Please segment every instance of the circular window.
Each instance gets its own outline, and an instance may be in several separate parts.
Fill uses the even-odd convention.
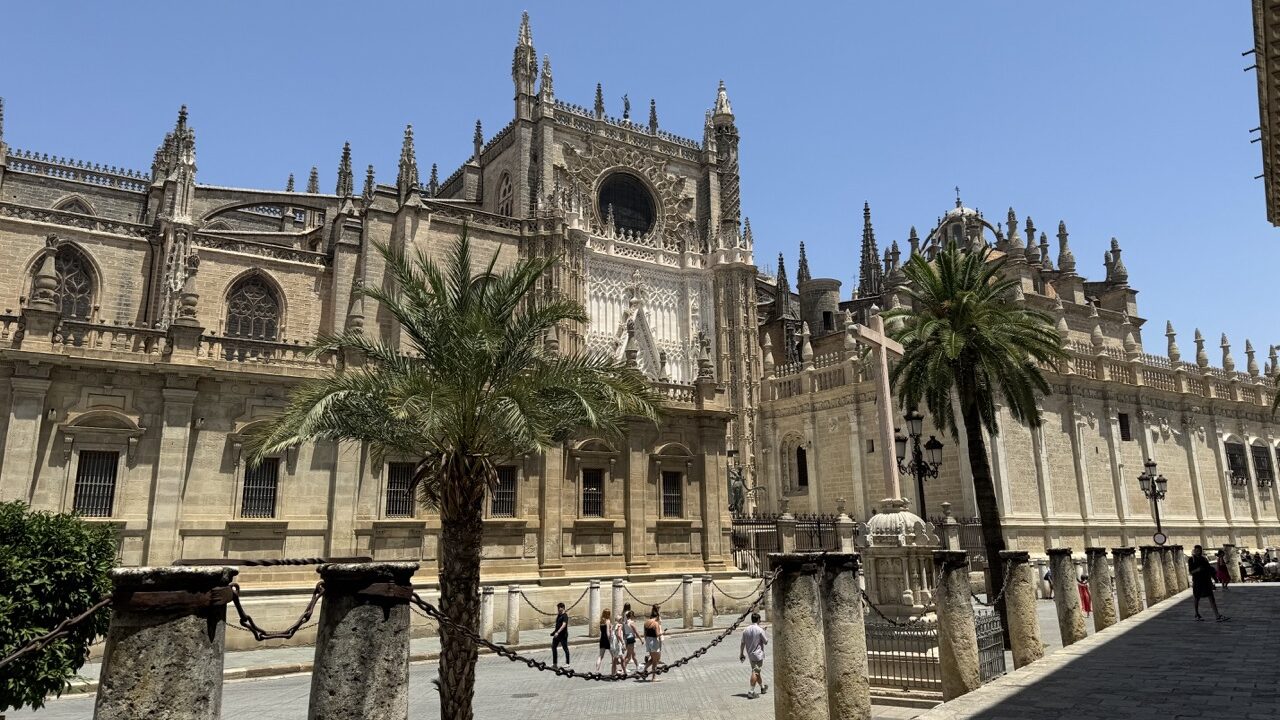
[[[614,226],[619,230],[629,230],[637,234],[644,235],[653,228],[655,216],[655,201],[647,188],[636,176],[623,172],[618,172],[610,175],[600,184],[598,207],[600,217],[606,221],[612,208]]]

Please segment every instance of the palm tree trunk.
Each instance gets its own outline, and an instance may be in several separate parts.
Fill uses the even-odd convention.
[[[454,620],[478,634],[479,626],[479,598],[480,558],[483,539],[482,506],[484,481],[473,475],[469,477],[450,477],[440,495],[441,531],[439,550],[440,610]],[[441,655],[439,665],[441,714],[442,720],[472,720],[476,662],[478,649],[474,641],[466,634],[441,626]]]
[[[1005,549],[1000,517],[981,419],[977,407],[970,403],[962,407],[962,418],[966,434],[969,462],[973,478],[976,502],[981,524],[984,548],[988,569],[986,580],[988,599],[995,597],[1001,590],[1004,573],[1000,552]],[[1008,647],[1008,623],[1005,602],[1002,596],[995,605],[1004,629],[1005,641]]]

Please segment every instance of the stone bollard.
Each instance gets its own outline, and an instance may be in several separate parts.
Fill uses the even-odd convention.
[[[1139,576],[1134,547],[1115,547],[1111,549],[1114,566],[1114,578],[1117,600],[1117,609],[1119,620],[1124,620],[1137,614],[1143,610]]]
[[[1078,585],[1078,577],[1070,548],[1052,548],[1047,550],[1054,589],[1054,597],[1061,637],[1062,645],[1066,647],[1087,637],[1087,631],[1082,613]]]
[[[774,717],[792,720],[830,720],[827,692],[825,650],[820,595],[818,554],[777,553],[768,555],[770,565],[778,574],[772,585],[774,616],[773,620],[774,700]]]
[[[1162,565],[1162,573],[1165,584],[1165,596],[1170,597],[1181,591],[1177,569],[1174,558],[1173,548],[1169,546],[1161,546],[1159,554]]]
[[[1009,624],[1008,632],[1015,668],[1022,667],[1042,658],[1044,654],[1044,645],[1041,639],[1037,612],[1035,567],[1029,563],[1029,553],[1022,551],[1001,551],[1001,559],[1006,565],[1009,581],[1005,594],[1006,612]]]
[[[506,645],[515,645],[519,643],[520,635],[519,625],[520,621],[520,609],[521,591],[519,585],[514,584],[509,586],[508,592],[506,622]]]
[[[975,620],[968,577],[967,553],[963,551],[933,550],[935,570],[939,578],[934,597],[938,616],[939,655],[944,701],[955,699],[980,687],[981,682]]]
[[[683,611],[683,629],[691,629],[694,627],[693,580],[692,575],[682,575],[681,582],[681,588]]]
[[[823,573],[821,582],[822,612],[830,718],[842,720],[871,720],[870,689],[864,619],[864,611],[859,582],[859,555],[842,552],[822,555]]]
[[[1142,555],[1144,588],[1147,596],[1147,606],[1150,607],[1162,600],[1166,595],[1163,574],[1163,565],[1159,556],[1159,548],[1155,546],[1142,546],[1140,550]]]
[[[481,635],[487,640],[492,640],[494,623],[494,588],[491,586],[484,586],[481,590]]]
[[[782,515],[777,518],[775,522],[775,526],[778,538],[778,546],[783,554],[788,554],[795,553],[796,543],[795,537],[797,522],[794,516],[788,512],[784,511]]]
[[[1178,586],[1180,591],[1190,588],[1190,582],[1188,564],[1188,559],[1185,554],[1183,545],[1173,545],[1174,559],[1178,581]]]
[[[714,625],[715,608],[713,590],[713,579],[711,575],[704,575],[702,578],[702,606],[701,610],[702,618],[702,627],[709,628]]]
[[[1109,627],[1118,621],[1116,601],[1113,593],[1114,589],[1112,571],[1107,561],[1106,548],[1090,547],[1085,549],[1088,562],[1089,589],[1091,598],[1095,632]]]
[[[624,599],[624,579],[617,578],[612,581],[612,588],[611,607],[615,620],[621,620],[623,615]]]
[[[419,565],[415,562],[374,562],[370,563],[333,563],[320,565],[317,569],[325,586],[317,630],[308,715],[308,720],[326,720],[330,718],[364,718],[372,720],[408,719],[408,681],[412,578]]]
[[[1238,584],[1242,582],[1240,563],[1240,552],[1238,546],[1228,543],[1223,546],[1230,582]]]
[[[585,636],[594,637],[598,636],[598,625],[602,612],[600,586],[600,581],[597,579],[590,579],[587,594],[588,605]]]
[[[110,571],[113,587],[112,615],[107,637],[93,717],[102,720],[128,720],[145,717],[168,718],[174,720],[216,720],[221,717],[226,612],[231,596],[230,580],[239,572],[233,567],[158,567],[117,568]]]

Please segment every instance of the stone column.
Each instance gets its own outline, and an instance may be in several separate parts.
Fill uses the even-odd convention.
[[[1041,639],[1038,618],[1034,569],[1029,560],[1029,553],[1024,551],[1001,551],[1001,558],[1009,575],[1009,582],[1004,595],[1009,626],[1008,631],[1015,668],[1022,667],[1042,658],[1044,654],[1044,645]]]
[[[959,697],[981,686],[976,628],[968,578],[969,565],[966,551],[937,550],[933,552],[935,569],[939,578],[934,597],[938,616],[939,651],[944,701]]]
[[[158,566],[170,564],[177,558],[178,538],[178,525],[181,512],[194,405],[197,395],[196,390],[173,387],[167,387],[162,390],[164,400],[158,457],[151,501],[146,560],[149,565]],[[183,382],[179,378],[169,377],[168,383]]]
[[[822,608],[828,697],[830,718],[842,720],[871,720],[871,705],[863,606],[858,578],[859,570],[859,555],[842,552],[822,555],[823,573],[821,584]]]
[[[1162,565],[1162,572],[1165,583],[1165,596],[1170,597],[1181,591],[1177,566],[1174,560],[1173,548],[1168,546],[1164,546],[1160,548],[1159,555]]]
[[[1141,546],[1141,550],[1143,566],[1143,577],[1147,600],[1147,606],[1150,607],[1157,603],[1165,597],[1165,588],[1163,574],[1163,566],[1159,557],[1159,550],[1157,546]]]
[[[774,698],[774,717],[795,720],[830,720],[827,694],[826,669],[817,554],[769,554],[770,566],[779,573],[772,586],[775,615],[773,619]]]
[[[519,643],[520,633],[519,629],[520,617],[520,585],[513,584],[508,587],[506,622],[506,645],[515,645]]]
[[[1242,582],[1240,567],[1240,552],[1236,545],[1228,543],[1223,546],[1224,553],[1226,560],[1230,581],[1236,584]]]
[[[1173,546],[1175,564],[1178,580],[1179,590],[1187,590],[1190,586],[1190,582],[1188,564],[1188,560],[1184,551],[1184,546],[1180,545]]]
[[[1134,547],[1116,547],[1111,549],[1114,566],[1114,580],[1116,592],[1118,617],[1121,621],[1140,613],[1143,608],[1140,589],[1140,584]]]
[[[598,635],[598,622],[602,613],[600,586],[600,581],[597,579],[591,579],[588,586],[587,597],[588,602],[585,635],[591,637]]]
[[[612,582],[611,608],[615,619],[621,619],[623,614],[624,600],[624,580],[620,578],[615,578]]]
[[[855,553],[855,536],[857,525],[855,521],[842,511],[837,519],[836,524],[837,535],[839,539],[841,552],[846,553]]]
[[[41,430],[41,424],[44,420],[46,395],[51,383],[47,378],[14,377],[9,380],[11,386],[4,449],[5,457],[0,469],[0,501],[19,500],[30,503],[32,499],[33,480],[36,479]],[[48,375],[49,365],[39,366]]]
[[[711,575],[704,575],[702,578],[702,606],[701,610],[702,616],[702,627],[709,628],[714,625],[715,608],[714,604],[713,587],[713,579]]]
[[[481,635],[487,640],[492,641],[494,625],[494,588],[491,586],[483,586],[481,592]]]
[[[316,568],[326,586],[318,624],[308,715],[308,720],[326,720],[330,718],[367,718],[371,720],[408,719],[408,682],[411,580],[419,565],[415,562],[376,562],[372,563],[332,563]]]
[[[1078,588],[1078,576],[1072,557],[1072,548],[1052,548],[1047,550],[1052,576],[1055,602],[1062,643],[1066,647],[1087,637],[1087,631],[1082,613]]]
[[[1088,562],[1089,589],[1091,598],[1095,632],[1100,631],[1118,622],[1116,601],[1113,593],[1114,589],[1112,571],[1108,563],[1105,548],[1091,547],[1085,549]]]
[[[113,587],[112,616],[107,636],[94,713],[95,720],[130,720],[143,717],[168,718],[174,720],[217,720],[221,717],[226,608],[231,596],[230,583],[238,571],[229,567],[176,567],[121,568],[110,571]]]
[[[683,610],[683,629],[692,629],[694,626],[694,608],[692,576],[687,574],[682,576],[681,581],[682,585],[681,587]]]
[[[795,553],[796,541],[795,537],[796,525],[796,518],[788,512],[785,512],[775,520],[776,531],[778,538],[778,546],[782,554],[788,554]]]

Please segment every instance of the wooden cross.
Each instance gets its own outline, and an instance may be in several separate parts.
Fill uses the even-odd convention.
[[[889,356],[901,357],[904,351],[902,345],[891,338],[885,333],[883,320],[877,307],[872,307],[870,318],[870,327],[858,324],[853,326],[857,341],[872,348],[875,359],[874,370],[876,387],[878,423],[880,427],[881,459],[885,482],[886,500],[898,500],[902,497],[894,445],[894,426],[889,369]]]

